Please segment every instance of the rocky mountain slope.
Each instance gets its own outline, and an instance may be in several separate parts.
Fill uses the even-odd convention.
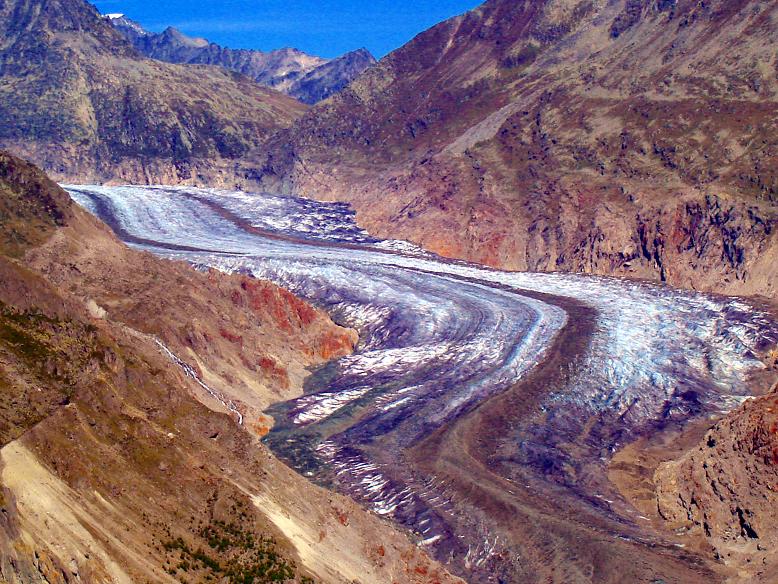
[[[226,48],[201,38],[190,37],[171,27],[160,33],[151,33],[124,15],[113,14],[106,16],[116,29],[126,36],[140,53],[148,57],[172,63],[217,65],[244,74],[262,84],[287,94],[307,104],[314,104],[338,92],[366,69],[376,62],[373,56],[365,49],[353,51],[334,59],[325,59],[307,54],[295,49],[287,48],[266,52],[255,50],[239,50]]]
[[[275,459],[256,439],[264,430],[254,408],[300,392],[305,367],[349,351],[355,341],[353,332],[336,327],[324,314],[268,283],[198,271],[125,248],[104,225],[73,204],[68,195],[32,166],[0,152],[0,509],[0,580],[11,583],[130,582],[272,582],[454,582],[404,537],[351,502],[316,488]]]
[[[276,129],[290,125],[306,108],[299,102],[258,85],[250,79],[215,67],[183,67],[145,59],[90,5],[82,0],[10,0],[0,3],[0,144],[38,163],[58,178],[136,182],[186,181],[231,182],[236,161]]]
[[[656,472],[655,481],[658,487],[657,503],[660,514],[674,527],[705,538],[712,543],[714,556],[727,565],[735,567],[740,575],[753,582],[774,582],[778,533],[775,527],[778,518],[775,503],[778,486],[778,394],[772,394],[748,403],[711,429],[700,444],[677,460],[662,464]]]
[[[379,235],[409,238],[441,253],[513,269],[580,271],[660,280],[679,286],[733,293],[775,295],[778,284],[776,141],[778,81],[775,45],[778,5],[772,2],[713,0],[559,0],[529,1],[490,0],[477,9],[432,28],[381,61],[340,94],[313,109],[256,154],[254,176],[270,188],[354,202],[361,223]]]

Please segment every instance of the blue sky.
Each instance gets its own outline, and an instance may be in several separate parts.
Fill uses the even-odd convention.
[[[150,30],[158,32],[171,25],[190,35],[205,37],[214,42],[234,48],[251,48],[266,50],[284,47],[293,47],[325,57],[333,57],[364,46],[379,58],[408,41],[420,32],[447,18],[464,12],[480,4],[479,0],[185,0],[98,0],[93,2],[102,13],[124,13]]]

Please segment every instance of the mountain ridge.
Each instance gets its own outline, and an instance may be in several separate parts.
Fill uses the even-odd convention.
[[[170,26],[160,33],[153,33],[145,30],[142,26],[123,15],[105,15],[116,29],[126,36],[139,52],[148,57],[172,63],[217,65],[248,76],[261,84],[280,91],[310,105],[323,100],[338,92],[366,69],[377,61],[365,48],[354,50],[332,60],[313,56],[292,48],[283,48],[267,52],[247,49],[232,49],[210,42],[206,39],[190,37]]]
[[[776,61],[769,40],[774,31],[775,6],[747,3],[636,0],[513,2],[491,0],[476,9],[435,26],[392,53],[331,100],[320,105],[274,137],[254,155],[255,178],[270,189],[353,202],[361,224],[378,235],[410,239],[440,253],[516,270],[577,271],[650,279],[702,290],[773,296],[777,290],[775,222],[778,218],[774,172],[776,113]]]

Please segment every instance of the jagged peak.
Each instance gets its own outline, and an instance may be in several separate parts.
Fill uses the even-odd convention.
[[[211,44],[207,39],[199,37],[191,37],[172,26],[169,26],[161,33],[163,38],[187,47],[200,48],[209,46]]]
[[[374,63],[378,61],[366,47],[362,47],[355,50],[349,52],[338,58],[343,59],[347,58],[363,60],[367,62]]]
[[[129,18],[123,14],[105,14],[104,17],[116,29],[128,35],[143,37],[150,36],[152,33],[144,29],[141,24]]]

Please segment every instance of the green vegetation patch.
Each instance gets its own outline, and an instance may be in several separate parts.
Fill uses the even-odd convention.
[[[91,363],[101,361],[103,350],[98,338],[97,330],[93,325],[69,320],[58,320],[35,310],[21,311],[0,302],[0,346],[13,355],[41,380],[72,388],[83,376],[85,371]]]
[[[198,535],[206,545],[198,547],[189,544],[181,537],[169,540],[162,544],[165,551],[173,556],[173,564],[166,570],[172,575],[179,577],[186,575],[193,577],[195,581],[225,581],[234,584],[260,584],[293,581],[312,583],[311,579],[304,576],[297,579],[297,569],[295,563],[278,554],[276,541],[271,537],[258,536],[234,523],[215,520],[200,530]]]
[[[53,355],[52,349],[49,342],[49,336],[43,332],[41,325],[45,322],[52,324],[44,315],[15,312],[7,307],[1,307],[0,312],[0,341],[13,353],[23,360],[28,365],[37,368]]]
[[[58,407],[69,402],[74,396],[80,384],[89,384],[101,370],[104,348],[95,328],[91,325],[75,321],[55,319],[36,311],[20,311],[0,302],[0,446],[18,437],[25,431],[49,415]]]

